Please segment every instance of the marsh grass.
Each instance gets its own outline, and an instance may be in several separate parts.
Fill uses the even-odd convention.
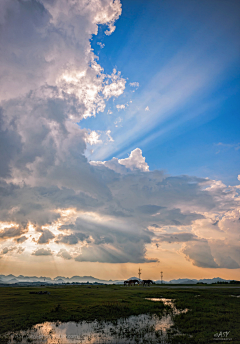
[[[239,295],[239,288],[234,289],[223,286],[215,288],[210,286],[205,288],[198,287],[169,289],[165,286],[154,286],[147,288],[137,286],[133,287],[113,286],[115,285],[93,287],[78,286],[68,286],[32,288],[0,288],[0,333],[5,333],[9,331],[24,330],[29,328],[33,325],[47,321],[59,321],[63,322],[74,321],[112,321],[114,330],[114,321],[120,318],[126,318],[132,315],[147,314],[155,314],[161,317],[165,313],[171,314],[172,309],[169,305],[165,305],[161,302],[148,301],[144,298],[161,298],[174,299],[176,308],[182,310],[188,308],[189,312],[174,315],[174,325],[169,334],[169,343],[214,343],[214,334],[221,331],[230,331],[231,343],[240,343],[240,299],[229,295]],[[51,295],[45,294],[41,295],[29,293],[38,290],[48,291]],[[134,330],[130,328],[124,330],[126,335],[132,338]],[[155,336],[160,339],[160,332],[156,331]]]

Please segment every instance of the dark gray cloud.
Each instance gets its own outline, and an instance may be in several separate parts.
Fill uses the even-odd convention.
[[[49,241],[55,238],[55,237],[51,231],[47,230],[41,230],[42,233],[38,240],[38,244],[44,244],[49,243]]]
[[[65,230],[74,229],[75,227],[75,225],[73,224],[69,224],[65,225],[62,225],[58,227],[58,230],[62,231],[60,230]]]
[[[123,246],[118,244],[119,245],[114,245],[114,248],[104,245],[91,246],[87,248],[85,247],[82,248],[82,253],[75,258],[76,262],[77,261],[83,262],[84,261],[108,263],[126,263],[130,262],[135,263],[141,263],[156,262],[159,260],[154,258],[150,259],[145,258],[145,254],[146,252],[145,247],[143,241],[137,244],[127,243]]]
[[[223,240],[212,240],[208,242],[211,248],[211,251],[217,263],[221,268],[234,269],[240,268],[240,249],[239,240],[234,240],[236,241],[230,240],[225,241]]]
[[[52,255],[52,253],[50,249],[48,248],[44,249],[46,248],[40,248],[42,249],[38,249],[32,253],[32,255],[39,256],[47,256]]]
[[[192,261],[193,265],[204,268],[219,268],[219,265],[215,262],[211,252],[211,250],[206,240],[202,240],[204,241],[191,242],[191,244],[187,244],[182,250],[182,251],[186,256],[188,259]]]
[[[24,228],[20,226],[19,227],[15,227],[5,228],[4,229],[0,231],[0,238],[3,239],[16,237],[22,235],[20,234],[24,234],[27,230]]]
[[[160,241],[171,243],[179,242],[197,241],[200,239],[195,235],[191,233],[183,233],[179,232],[181,233],[162,234],[164,235],[159,236]]]
[[[221,256],[221,254],[218,260],[219,262],[219,267],[229,269],[235,269],[240,268],[240,265],[233,259],[229,256]]]
[[[133,223],[125,222],[122,225],[114,222],[114,220],[103,223],[99,223],[95,221],[88,221],[81,218],[77,218],[75,224],[75,231],[77,232],[81,231],[82,232],[92,236],[94,241],[96,245],[104,243],[110,243],[117,242],[121,244],[126,244],[127,242],[138,243],[142,241],[146,243],[151,243],[151,236],[154,234],[150,231],[146,231],[143,227],[139,227],[139,226]]]
[[[14,251],[19,254],[21,254],[25,249],[20,246],[19,247],[15,246],[7,246],[9,247],[4,247],[1,252],[1,255],[4,255],[9,253],[10,252]]]
[[[164,209],[164,207],[155,205],[142,205],[137,208],[138,212],[149,215],[152,215],[157,213],[162,209]]]
[[[160,214],[157,214],[154,218],[161,226],[166,225],[185,226],[190,225],[193,221],[199,219],[203,219],[204,215],[201,214],[188,211],[187,212],[183,212],[179,209],[173,208],[175,209],[163,209]]]
[[[18,243],[21,243],[27,240],[27,238],[24,234],[24,236],[19,237],[21,238],[17,238],[14,240]]]
[[[71,234],[69,235],[60,235],[56,238],[55,242],[58,243],[62,243],[70,245],[74,245],[78,243],[79,240],[75,235]]]
[[[160,228],[160,226],[156,224],[150,224],[150,226],[156,228]]]
[[[146,243],[151,243],[151,238],[155,235],[150,231],[136,227],[132,227],[127,223],[123,224],[122,226],[113,221],[109,223],[108,221],[102,224],[98,222],[84,219],[79,217],[74,224],[66,225],[61,229],[71,230],[72,234],[65,235],[61,234],[56,238],[55,242],[60,243],[64,243],[68,245],[75,245],[80,241],[86,240],[89,245],[82,248],[82,252],[79,256],[75,257],[76,261],[86,261],[89,259],[92,261],[117,263],[130,262],[145,262],[158,261],[155,259],[146,259],[145,256],[146,251],[145,246]]]
[[[182,252],[186,255],[187,259],[192,261],[193,265],[204,268],[219,268],[236,269],[240,267],[240,266],[236,260],[240,261],[239,260],[240,256],[239,251],[239,245],[232,245],[220,240],[215,241],[213,240],[208,241],[204,239],[196,241],[187,244],[183,247]]]
[[[2,253],[3,255],[8,253],[9,251],[10,250],[6,247],[4,247],[2,251]]]
[[[55,241],[57,243],[63,243],[69,245],[74,245],[78,243],[88,239],[89,237],[89,236],[83,233],[74,233],[76,234],[64,235],[61,234],[59,235],[58,236]]]
[[[57,256],[58,256],[64,259],[68,260],[72,259],[72,256],[66,251],[68,250],[62,249],[58,252]]]
[[[11,168],[10,164],[13,159],[17,157],[18,154],[20,154],[22,145],[20,135],[10,127],[6,127],[3,117],[3,111],[1,107],[0,110],[0,148],[1,146],[0,153],[0,162],[1,160],[0,169],[0,177],[4,177],[2,178],[9,177],[11,174]]]

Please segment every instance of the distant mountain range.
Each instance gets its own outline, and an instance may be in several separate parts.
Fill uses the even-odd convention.
[[[178,284],[191,284],[204,283],[209,284],[219,282],[228,282],[231,280],[226,280],[219,277],[215,278],[209,279],[198,279],[200,280],[194,279],[174,279],[167,282],[168,281],[163,281],[163,283]],[[159,280],[158,280],[154,282],[161,283],[161,281]]]
[[[40,276],[42,277],[32,276],[25,276],[21,275],[17,276],[11,274],[6,276],[4,275],[0,275],[0,283],[8,284],[23,283],[46,283],[51,284],[72,283],[88,283],[86,282],[92,283],[96,282],[98,283],[111,284],[116,283],[122,281],[102,280],[98,279],[91,276],[74,276],[70,278],[61,276],[58,276],[52,279],[53,278],[48,277]]]
[[[91,276],[74,276],[70,278],[62,276],[58,276],[52,279],[50,277],[46,277],[40,276],[42,277],[32,276],[25,276],[21,275],[17,276],[11,275],[0,275],[0,284],[13,284],[20,283],[18,284],[26,283],[30,283],[37,284],[42,283],[46,284],[79,283],[88,283],[86,282],[92,283],[115,284],[122,284],[125,280],[101,280]],[[200,282],[209,284],[218,282],[231,281],[216,277],[218,278],[206,279],[175,279],[168,281],[163,281],[164,284],[196,284]],[[139,279],[136,277],[132,277],[127,280],[134,279]],[[155,283],[161,283],[161,280],[156,280]]]

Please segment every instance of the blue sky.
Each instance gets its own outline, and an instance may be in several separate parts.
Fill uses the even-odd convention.
[[[114,67],[121,72],[123,77],[128,79],[125,93],[108,105],[113,113],[107,114],[109,107],[95,118],[88,118],[83,125],[91,129],[110,130],[115,143],[105,151],[100,147],[91,158],[96,160],[127,157],[131,150],[137,147],[141,148],[151,169],[163,169],[172,174],[188,174],[222,180],[225,184],[236,185],[240,166],[239,159],[240,150],[239,145],[240,141],[239,128],[240,121],[239,110],[240,101],[239,92],[240,53],[239,46],[239,1],[149,1],[122,1],[122,14],[116,24],[116,31],[110,36],[104,35],[105,27],[100,27],[98,35],[92,37],[92,47],[106,73],[110,73]],[[125,104],[131,100],[133,102],[124,110],[116,110],[116,104]],[[115,128],[113,123],[118,117],[122,118],[121,127]],[[138,82],[140,86],[135,89],[128,85],[132,82]],[[148,106],[150,111],[143,111]],[[99,42],[105,45],[102,49]]]

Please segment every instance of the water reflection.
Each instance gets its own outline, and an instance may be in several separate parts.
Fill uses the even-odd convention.
[[[148,315],[144,314],[136,316],[131,316],[124,319],[122,318],[113,322],[100,322],[96,321],[92,322],[88,322],[84,321],[79,323],[73,322],[62,323],[60,322],[47,322],[33,326],[31,330],[12,333],[5,337],[7,339],[6,343],[11,344],[19,343],[26,344],[30,343],[37,344],[98,344],[114,344],[125,344],[158,343],[167,344],[173,322],[173,314],[186,311],[178,311],[174,306],[173,299],[148,299],[152,301],[161,301],[171,306],[173,310],[172,314],[167,314],[160,318],[156,315]]]
[[[146,298],[146,299],[151,301],[158,302],[160,301],[164,303],[164,305],[167,305],[171,307],[172,309],[173,314],[175,315],[183,313],[185,313],[189,310],[187,308],[183,310],[178,310],[175,306],[174,301],[173,299],[161,298]]]

